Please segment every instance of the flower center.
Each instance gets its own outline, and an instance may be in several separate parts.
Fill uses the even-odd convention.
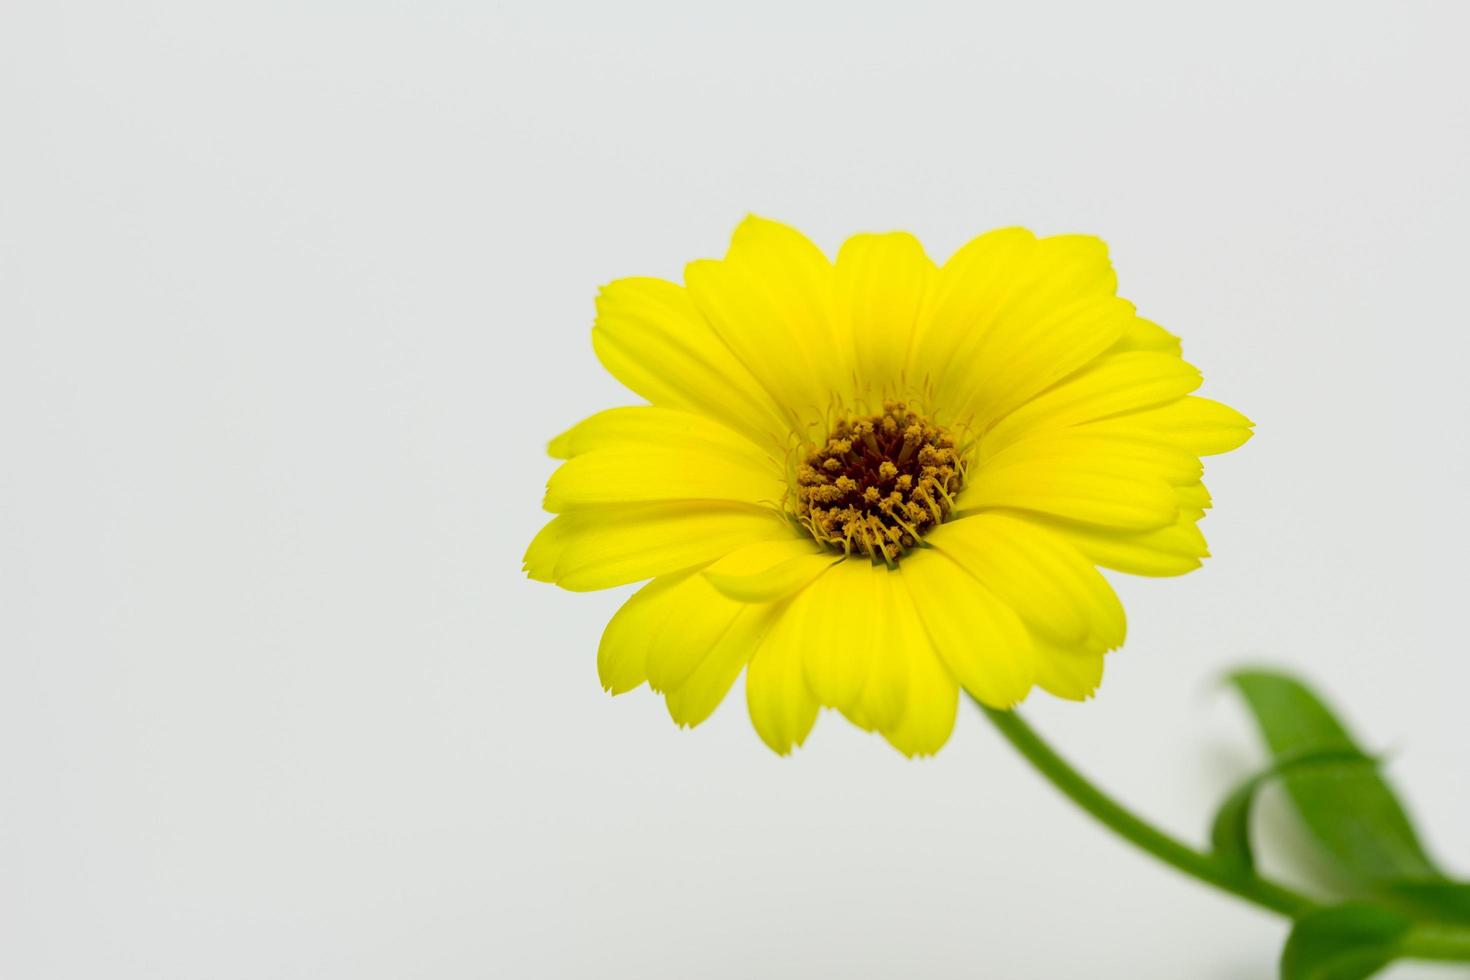
[[[885,402],[883,414],[845,419],[833,429],[826,445],[813,451],[797,470],[798,518],[817,541],[848,553],[857,552],[892,562],[917,543],[925,529],[944,520],[963,481],[963,468],[950,433],[900,402]]]

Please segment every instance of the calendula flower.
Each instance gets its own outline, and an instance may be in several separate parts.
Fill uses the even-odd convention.
[[[1120,299],[1104,243],[1082,235],[1041,238],[1015,227],[982,234],[937,267],[909,234],[862,234],[845,241],[834,263],[795,229],[753,216],[738,227],[725,259],[690,263],[683,286],[654,278],[615,281],[600,292],[592,345],[607,370],[650,404],[596,413],[551,442],[550,453],[565,461],[550,478],[544,506],[556,515],[531,543],[524,562],[530,577],[581,592],[649,580],[609,621],[597,656],[602,684],[615,695],[646,683],[663,694],[675,722],[693,727],[709,716],[744,670],[749,715],[760,737],[779,754],[803,743],[821,707],[833,708],[908,754],[933,753],[949,738],[961,685],[986,706],[1011,708],[1036,685],[1060,698],[1086,699],[1101,682],[1104,654],[1125,640],[1124,609],[1096,566],[1152,577],[1188,573],[1208,554],[1197,524],[1210,504],[1199,457],[1235,448],[1249,437],[1251,422],[1223,404],[1191,395],[1202,378],[1180,355],[1179,340]]]

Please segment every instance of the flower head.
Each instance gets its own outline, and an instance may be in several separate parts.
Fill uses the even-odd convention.
[[[743,671],[750,718],[764,742],[781,754],[804,742],[821,707],[833,708],[908,754],[933,753],[950,735],[960,686],[990,707],[1013,707],[1035,686],[1069,700],[1089,697],[1101,681],[1104,654],[1124,641],[1123,608],[1096,566],[1153,577],[1196,569],[1208,552],[1197,525],[1209,503],[1199,457],[1233,449],[1249,438],[1251,422],[1222,404],[1192,395],[1202,378],[1181,356],[1178,340],[1120,299],[1104,243],[1082,235],[1039,238],[1017,227],[982,234],[937,267],[907,233],[850,237],[833,263],[799,231],[754,217],[738,228],[725,258],[689,264],[683,286],[653,278],[614,281],[599,296],[592,344],[606,369],[650,404],[597,413],[551,442],[551,455],[565,460],[549,481],[544,507],[556,514],[530,545],[524,563],[532,578],[587,591],[649,580],[609,621],[597,655],[602,683],[616,695],[645,683],[663,693],[674,721],[692,727],[710,715]]]

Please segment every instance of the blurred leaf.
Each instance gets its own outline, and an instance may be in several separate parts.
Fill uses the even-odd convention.
[[[1410,925],[1409,921],[1396,913],[1370,906],[1344,905],[1315,911],[1296,921],[1283,951],[1280,967],[1280,980],[1362,980],[1371,976],[1393,961],[1398,954],[1400,941]]]
[[[1376,888],[1396,879],[1443,879],[1423,850],[1407,815],[1375,767],[1367,766],[1312,767],[1283,774],[1282,781],[1291,802],[1315,840],[1346,876],[1361,884]],[[1331,711],[1303,684],[1289,676],[1267,671],[1253,670],[1235,673],[1230,679],[1241,692],[1275,758],[1279,761],[1309,753],[1335,751],[1363,754]]]
[[[1449,923],[1470,924],[1470,883],[1438,879],[1390,881],[1383,885],[1383,894],[1394,899],[1394,904],[1420,917]]]
[[[1211,830],[1212,851],[1228,872],[1241,877],[1248,877],[1254,873],[1254,858],[1250,835],[1250,815],[1257,792],[1270,779],[1313,766],[1332,765],[1374,765],[1374,760],[1353,748],[1333,748],[1289,754],[1279,757],[1275,763],[1244,781],[1222,803],[1215,816]]]

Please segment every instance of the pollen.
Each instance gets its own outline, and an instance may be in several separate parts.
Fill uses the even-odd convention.
[[[846,419],[836,425],[824,446],[816,447],[798,468],[796,493],[799,519],[817,541],[850,554],[860,553],[892,563],[917,544],[925,530],[944,521],[962,484],[964,469],[951,434],[902,402],[885,402],[882,414]]]

